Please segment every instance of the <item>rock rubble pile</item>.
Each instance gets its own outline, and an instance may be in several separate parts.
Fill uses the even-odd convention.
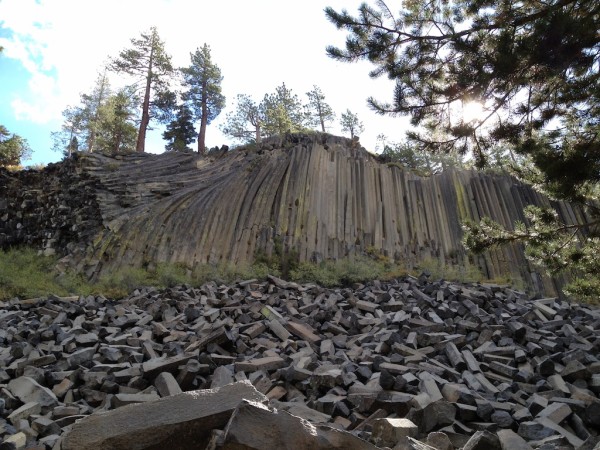
[[[0,449],[103,449],[200,448],[251,449],[268,448],[421,449],[516,449],[595,448],[600,430],[600,310],[551,298],[530,300],[521,292],[495,285],[430,282],[425,276],[333,289],[291,283],[272,277],[263,282],[248,280],[227,286],[209,282],[200,288],[181,286],[165,289],[143,288],[116,302],[99,296],[14,299],[0,305]]]

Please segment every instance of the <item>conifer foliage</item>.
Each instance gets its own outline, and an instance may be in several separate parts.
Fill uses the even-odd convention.
[[[319,128],[324,133],[326,132],[327,124],[335,120],[335,113],[329,104],[325,100],[325,96],[318,86],[314,85],[312,90],[306,93],[308,100],[306,107],[308,112],[308,117],[309,125],[315,128]]]
[[[161,137],[167,141],[165,148],[168,151],[183,151],[192,150],[187,146],[196,140],[196,134],[193,122],[193,114],[189,107],[183,102],[178,108],[175,117],[167,126]]]
[[[210,48],[206,43],[202,48],[198,48],[194,53],[190,54],[191,62],[190,66],[181,69],[184,79],[184,86],[188,89],[184,94],[184,98],[193,113],[194,119],[200,122],[198,137],[198,152],[204,154],[206,149],[205,141],[206,135],[206,128],[220,113],[225,105],[225,97],[222,93],[221,84],[223,77],[219,68],[211,59]]]
[[[364,131],[364,126],[363,122],[359,119],[358,115],[354,113],[347,109],[341,116],[340,124],[343,132],[348,132],[351,138],[357,137],[359,135]]]
[[[31,155],[31,149],[26,139],[16,134],[12,133],[4,126],[0,124],[0,167],[7,166],[18,166],[23,160],[28,159]]]
[[[265,136],[281,135],[290,132],[304,131],[309,121],[309,116],[306,111],[306,107],[292,90],[283,83],[277,87],[274,92],[266,94],[261,102],[257,104],[250,96],[242,94],[237,96],[237,102],[234,112],[227,114],[225,122],[221,129],[225,134],[243,142],[251,142],[260,143]]]
[[[244,142],[248,142],[261,143],[262,139],[262,130],[264,119],[264,105],[256,103],[250,96],[243,94],[238,94],[236,98],[236,105],[234,111],[227,114],[224,125],[222,125],[221,130],[223,133],[237,140]]]
[[[170,86],[174,71],[171,61],[171,57],[165,51],[164,44],[161,40],[156,27],[151,27],[149,31],[142,32],[139,38],[131,38],[131,47],[121,51],[118,58],[112,60],[109,66],[115,72],[128,74],[133,78],[142,98],[141,109],[141,115],[136,146],[136,151],[141,152],[145,151],[146,132],[150,123],[153,119],[163,123],[171,119],[171,112],[175,105],[176,97]]]
[[[303,130],[305,127],[307,117],[302,103],[297,95],[282,82],[282,86],[277,86],[275,92],[265,95],[263,100],[264,120],[264,131],[266,136],[279,135],[289,132],[297,132]]]
[[[422,0],[377,1],[373,5],[363,4],[355,15],[328,7],[324,13],[334,25],[349,32],[344,49],[331,46],[326,49],[331,57],[343,61],[367,60],[374,64],[370,77],[386,76],[396,83],[389,103],[370,97],[369,105],[380,114],[408,115],[416,129],[407,136],[422,148],[434,151],[449,151],[453,149],[472,154],[478,166],[484,167],[490,151],[500,143],[531,163],[530,170],[517,172],[553,198],[577,202],[585,206],[586,216],[580,225],[570,226],[559,222],[553,210],[525,209],[525,222],[508,231],[487,219],[467,226],[466,241],[471,248],[480,250],[506,241],[525,240],[530,257],[553,271],[570,271],[575,280],[567,291],[582,296],[600,296],[600,162],[600,2],[587,0],[519,0],[426,2]],[[464,106],[474,103],[481,105],[481,114],[468,121],[461,112]]]
[[[81,93],[80,102],[77,106],[68,106],[63,112],[63,123],[60,130],[50,134],[53,140],[53,150],[63,152],[65,157],[70,157],[73,152],[77,151],[98,152],[111,154],[127,151],[134,151],[136,143],[137,131],[133,123],[136,117],[135,111],[139,103],[134,88],[125,87],[116,92],[112,90],[105,71],[98,75],[95,85],[89,93]]]

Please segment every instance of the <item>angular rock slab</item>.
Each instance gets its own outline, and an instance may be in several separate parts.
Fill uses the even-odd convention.
[[[243,401],[233,414],[226,428],[222,450],[261,450],[265,449],[294,450],[342,449],[347,450],[375,450],[379,448],[347,432],[331,428],[327,426],[314,426],[304,419],[292,415],[284,411],[272,410],[265,406],[255,402]]]
[[[268,402],[267,397],[260,393],[247,381],[242,381],[214,390],[198,390],[167,397],[148,403],[128,405],[105,413],[91,415],[73,425],[72,430],[66,434],[62,443],[62,450],[142,450],[176,448],[181,450],[205,448],[210,439],[211,430],[225,427],[232,414],[243,399],[258,402]]]
[[[381,419],[376,419],[373,424],[372,440],[378,445],[392,447],[402,440],[402,438],[411,437],[416,437],[419,431],[418,426],[408,419],[402,418],[385,418]]]
[[[29,377],[24,376],[11,380],[8,385],[9,390],[24,403],[36,402],[43,406],[52,407],[58,404],[57,398],[51,390],[41,385],[36,381]]]

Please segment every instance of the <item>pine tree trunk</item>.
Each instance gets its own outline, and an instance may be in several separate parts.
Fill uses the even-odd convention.
[[[206,151],[205,144],[206,131],[207,121],[207,88],[205,80],[202,84],[202,92],[201,115],[201,120],[199,132],[198,137],[198,153],[203,155]]]
[[[121,132],[118,132],[116,136],[116,139],[114,148],[114,152],[116,155],[119,151],[121,143],[122,136]]]
[[[96,134],[95,130],[92,130],[90,133],[89,143],[88,148],[88,152],[93,153],[95,141],[96,139]]]
[[[104,99],[105,85],[107,81],[106,78],[106,68],[101,82],[97,102],[95,108],[93,120],[93,126],[91,131],[89,141],[88,150],[91,154],[93,152],[96,140],[96,134],[97,136],[96,127],[98,126],[99,118],[99,111],[102,105]]]
[[[70,158],[72,155],[72,146],[71,144],[73,139],[74,131],[72,127],[71,129],[69,141],[67,148],[68,152],[68,157]]]
[[[206,125],[206,116],[201,117],[201,121],[198,136],[198,153],[204,155],[205,153],[205,147]]]
[[[322,132],[324,133],[326,132],[325,127],[324,119],[323,117],[323,113],[320,102],[319,101],[318,108],[318,114],[320,122],[322,128]]]
[[[261,129],[260,122],[258,122],[256,126],[255,133],[255,140],[256,144],[260,144],[262,139],[261,134]]]
[[[151,85],[152,77],[152,70],[153,56],[154,48],[152,48],[150,54],[148,71],[146,81],[146,85],[144,98],[142,112],[142,116],[138,133],[138,137],[136,145],[136,151],[143,153],[145,150],[145,141],[147,128],[150,120],[149,112],[150,98]]]

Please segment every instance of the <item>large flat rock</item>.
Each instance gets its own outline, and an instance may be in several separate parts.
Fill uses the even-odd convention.
[[[283,411],[271,410],[265,406],[247,401],[243,401],[233,414],[225,431],[224,444],[221,450],[258,450],[267,449],[290,450],[320,450],[333,449],[356,450],[376,450],[378,447],[347,432],[334,429],[327,426],[316,426],[305,420]]]
[[[258,402],[269,401],[248,382],[237,382],[215,390],[198,390],[167,397],[148,403],[128,405],[102,414],[94,414],[74,424],[72,429],[63,439],[62,450],[131,450],[176,448],[182,450],[204,448],[209,442],[211,430],[222,428],[226,425],[231,415],[243,399]]]

